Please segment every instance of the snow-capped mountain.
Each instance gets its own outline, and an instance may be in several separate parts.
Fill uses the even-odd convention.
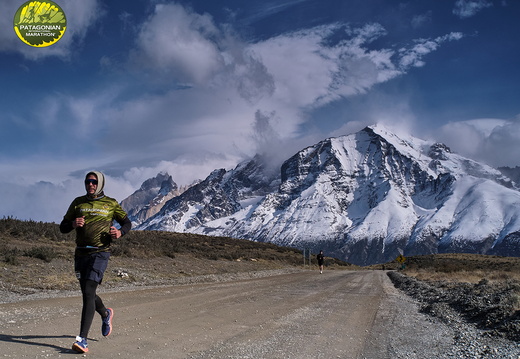
[[[400,137],[381,126],[372,126],[352,135],[326,139],[302,150],[284,162],[278,174],[267,170],[266,161],[259,156],[240,164],[233,170],[215,170],[203,181],[168,201],[159,212],[141,224],[138,229],[189,232],[249,239],[314,250],[323,249],[326,255],[334,256],[355,264],[364,265],[392,260],[399,254],[412,255],[445,252],[465,252],[520,256],[520,192],[515,189],[510,179],[497,170],[453,153],[444,144],[432,143],[409,136]]]
[[[170,199],[181,194],[183,189],[179,188],[168,173],[159,173],[156,177],[146,180],[138,190],[121,202],[121,205],[128,215],[134,226],[140,224],[145,220],[156,214],[163,206]]]
[[[197,232],[196,228],[203,228],[206,223],[231,215],[243,209],[248,203],[264,196],[277,188],[278,176],[267,169],[259,155],[251,160],[240,164],[233,170],[228,172],[223,169],[214,170],[205,180],[189,188],[181,195],[167,202],[158,214],[154,216],[138,227],[140,229],[173,231],[180,232]]]

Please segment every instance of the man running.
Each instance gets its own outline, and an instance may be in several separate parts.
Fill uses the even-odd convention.
[[[80,353],[88,352],[87,336],[94,318],[94,312],[100,313],[102,320],[102,326],[101,331],[103,336],[109,336],[112,331],[112,319],[115,312],[110,308],[106,308],[101,299],[96,293],[97,287],[102,281],[104,273],[107,267],[110,254],[110,245],[113,239],[117,239],[130,231],[131,223],[126,213],[115,199],[105,196],[103,190],[105,182],[105,177],[100,171],[90,171],[85,178],[86,195],[76,198],[69,207],[60,225],[60,231],[66,234],[76,229],[75,272],[80,284],[83,302],[79,335],[71,348]],[[120,230],[112,225],[114,220],[120,224]]]
[[[323,252],[321,249],[318,255],[317,254],[317,259],[320,271],[320,274],[323,273],[324,257]]]

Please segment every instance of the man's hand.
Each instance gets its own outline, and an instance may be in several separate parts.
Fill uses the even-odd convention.
[[[117,239],[121,237],[121,232],[120,230],[113,226],[111,227],[110,228],[110,234],[112,239]]]
[[[83,227],[85,223],[85,217],[83,216],[75,219],[72,223],[72,227],[75,228],[79,227]]]

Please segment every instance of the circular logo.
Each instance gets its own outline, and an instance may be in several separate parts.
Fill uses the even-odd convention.
[[[37,47],[44,47],[52,45],[59,41],[65,32],[67,24],[65,14],[59,5],[51,1],[28,1],[19,8],[14,17],[14,30],[21,41],[30,46]]]

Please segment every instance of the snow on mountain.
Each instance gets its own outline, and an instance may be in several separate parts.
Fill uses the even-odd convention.
[[[157,214],[148,219],[137,228],[220,235],[268,242],[300,248],[323,249],[327,255],[335,256],[352,263],[363,265],[391,260],[400,254],[409,255],[445,252],[466,252],[508,255],[520,255],[516,245],[520,240],[520,192],[514,189],[510,180],[500,172],[488,166],[452,153],[447,146],[418,139],[411,136],[399,136],[378,124],[351,135],[326,139],[297,153],[283,163],[279,173],[268,172],[265,159],[260,156],[240,164],[231,171],[215,170],[208,178],[167,202]]]
[[[517,166],[513,168],[507,167],[500,167],[498,168],[502,173],[513,181],[513,185],[516,189],[520,190],[520,167],[518,166]]]
[[[156,177],[146,180],[138,190],[121,202],[122,207],[127,213],[134,226],[138,225],[148,218],[157,213],[168,200],[182,193],[183,189],[179,189],[177,185],[168,173],[159,173]]]
[[[138,228],[143,229],[185,232],[196,232],[196,228],[202,226],[206,223],[235,213],[256,198],[260,198],[276,188],[277,182],[276,175],[267,169],[260,156],[256,156],[252,160],[239,164],[234,170],[227,172],[223,169],[215,170],[203,181],[185,191],[181,196],[174,198],[166,204],[157,215],[149,219]]]

